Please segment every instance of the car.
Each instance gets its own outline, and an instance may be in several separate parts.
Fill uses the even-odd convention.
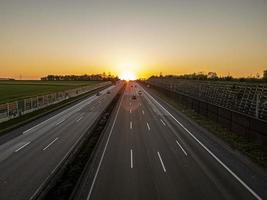
[[[133,87],[133,85],[130,86]]]
[[[100,96],[102,94],[98,91],[96,94],[96,96]]]
[[[107,93],[108,94],[112,93],[108,90]]]
[[[133,100],[136,100],[136,96],[134,94],[132,97]]]
[[[138,94],[141,95],[142,93],[141,89],[140,91],[139,89]]]

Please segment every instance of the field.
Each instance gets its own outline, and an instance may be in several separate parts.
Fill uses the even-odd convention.
[[[0,104],[8,102],[10,102],[34,96],[43,95],[51,93],[79,87],[91,85],[101,82],[99,81],[0,81]]]

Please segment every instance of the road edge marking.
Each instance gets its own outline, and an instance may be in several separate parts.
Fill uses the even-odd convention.
[[[256,199],[261,200],[263,199],[252,189],[240,178],[225,164],[214,154],[211,151],[208,147],[207,147],[198,139],[180,122],[165,108],[146,91],[143,89],[145,93],[153,99],[158,105],[174,119],[189,135],[203,148],[221,165],[222,166],[242,185],[243,185]]]
[[[115,118],[113,122],[112,126],[107,139],[104,149],[99,162],[95,175],[93,179],[93,181],[90,188],[89,193],[87,197],[87,200],[89,200],[91,196],[93,188],[94,188],[94,185],[100,169],[105,153],[110,139],[111,135],[113,131],[114,125],[115,127],[115,123],[117,119],[117,118],[121,105],[121,103],[124,97],[124,95],[123,95],[120,101],[120,103],[118,109],[116,113]]]

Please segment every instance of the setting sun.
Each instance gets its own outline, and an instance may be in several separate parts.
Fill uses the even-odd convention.
[[[131,80],[136,80],[136,76],[133,72],[129,71],[123,71],[119,77],[120,79],[128,81]]]

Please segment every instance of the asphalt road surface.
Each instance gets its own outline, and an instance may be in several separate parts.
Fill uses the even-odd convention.
[[[0,145],[0,200],[27,200],[32,198],[41,188],[47,179],[52,176],[55,171],[70,152],[77,142],[84,136],[100,114],[108,105],[121,87],[121,83],[116,86],[112,86],[102,91],[100,96],[92,96],[62,111],[54,116],[43,121],[31,127],[28,125],[26,130],[18,129],[21,133],[16,133],[18,136],[5,142]],[[108,90],[110,90],[111,94],[107,94]]]
[[[160,199],[164,200],[211,199],[233,199],[237,200],[256,199],[266,199],[266,177],[262,177],[252,171],[231,154],[222,148],[222,152],[218,151],[221,147],[216,143],[213,148],[210,144],[206,144],[199,134],[201,130],[186,126],[173,112],[169,110],[168,106],[153,97],[142,87],[136,83],[130,83],[126,88],[125,92],[119,103],[110,123],[105,133],[105,136],[96,154],[95,160],[84,179],[80,190],[77,194],[76,199],[97,200],[155,200]],[[139,90],[143,91],[141,95],[137,94]],[[132,99],[133,95],[136,95],[137,99]]]

